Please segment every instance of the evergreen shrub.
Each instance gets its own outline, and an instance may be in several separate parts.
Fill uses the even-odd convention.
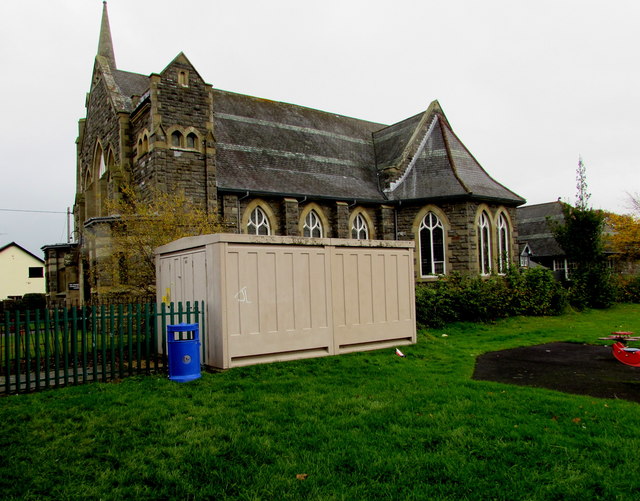
[[[623,303],[640,303],[640,275],[619,275],[617,281],[617,301]]]
[[[562,314],[567,304],[567,295],[562,285],[555,280],[551,271],[543,268],[536,268],[523,271],[513,270],[504,276],[474,277],[453,274],[433,282],[418,284],[416,288],[416,312],[418,324],[422,326],[441,327],[448,323],[460,321],[486,322],[509,316],[522,315],[542,316]]]

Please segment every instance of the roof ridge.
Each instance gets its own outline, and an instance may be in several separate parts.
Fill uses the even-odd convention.
[[[460,177],[458,173],[456,164],[454,160],[454,157],[451,151],[449,140],[444,130],[440,129],[442,130],[442,136],[444,143],[445,149],[453,175],[463,189],[467,194],[472,194],[472,193]],[[446,128],[453,134],[453,131],[447,126]],[[456,137],[464,147],[464,144]],[[466,148],[465,146],[465,150],[470,153]]]
[[[323,110],[309,106],[282,101],[274,100],[257,96],[212,87],[213,91],[235,96],[257,100],[265,102],[271,102],[282,105],[298,108],[336,117],[340,119],[345,119],[364,124],[375,126],[380,126],[382,130],[388,126],[384,124],[354,117],[330,111]],[[379,132],[375,131],[371,134]]]
[[[421,140],[410,159],[408,164],[399,178],[389,184],[389,187],[383,191],[388,192],[394,191],[406,178],[414,166],[425,146],[428,139],[431,135],[438,121],[438,115],[434,113],[433,118]],[[404,164],[409,157],[408,148],[413,146],[416,140],[417,130],[423,130],[426,121],[426,117],[423,117],[411,138],[404,149],[399,163]]]

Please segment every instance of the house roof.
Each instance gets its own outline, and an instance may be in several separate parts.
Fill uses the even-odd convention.
[[[137,96],[141,96],[150,88],[150,81],[148,76],[120,70],[112,70],[112,75],[122,94],[128,97]]]
[[[523,199],[491,178],[454,134],[438,103],[434,101],[427,111],[388,127],[383,125],[307,108],[214,89],[214,127],[217,151],[216,164],[219,189],[374,201],[424,199],[460,196],[497,200],[517,205],[524,203]],[[392,182],[387,186],[383,185],[388,177]]]
[[[556,240],[549,225],[549,221],[563,222],[564,218],[561,201],[519,207],[517,210],[518,230],[518,241],[522,247],[528,244],[533,256],[541,257],[562,256],[566,254]]]
[[[214,131],[216,142],[217,186],[222,189],[256,191],[269,193],[376,200],[384,200],[378,186],[372,132],[381,129],[382,125],[302,107],[214,89]]]
[[[44,264],[44,260],[41,258],[37,256],[18,244],[14,242],[12,242],[0,247],[0,253],[1,253],[8,249],[12,247],[14,247],[18,249]]]
[[[434,101],[425,112],[378,132],[374,135],[379,171],[390,173],[390,183],[385,191],[391,200],[423,199],[460,196],[497,200],[520,205],[526,201],[493,179],[482,167],[454,133],[438,102]]]

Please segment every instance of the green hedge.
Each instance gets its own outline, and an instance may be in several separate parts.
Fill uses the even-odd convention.
[[[0,315],[4,315],[4,312],[9,312],[29,310],[41,310],[46,308],[46,295],[38,293],[29,293],[18,299],[9,299],[0,301]]]
[[[555,315],[562,313],[567,305],[567,293],[561,283],[555,280],[552,272],[544,268],[536,268],[523,271],[510,271],[506,276],[474,277],[453,274],[430,283],[418,284],[416,288],[416,314],[418,323],[423,326],[440,327],[450,322],[463,321],[483,322],[516,315],[530,315],[534,316]]]

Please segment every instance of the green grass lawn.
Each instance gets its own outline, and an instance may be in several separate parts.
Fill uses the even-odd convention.
[[[618,329],[640,332],[640,305],[625,305],[606,310],[548,318],[514,318],[487,325],[459,324],[439,330],[420,331],[417,345],[402,348],[407,358],[396,357],[392,349],[318,359],[239,368],[180,385],[161,377],[134,377],[112,384],[97,384],[0,399],[0,496],[6,499],[346,499],[559,499],[640,499],[640,405],[626,401],[577,396],[552,391],[471,380],[476,356],[484,352],[554,341],[598,342],[597,338]]]

